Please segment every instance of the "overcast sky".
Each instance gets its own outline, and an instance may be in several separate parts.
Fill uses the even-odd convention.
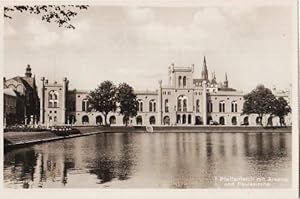
[[[247,92],[260,83],[270,87],[274,85],[280,89],[286,89],[292,82],[292,73],[295,62],[295,26],[293,18],[295,9],[290,6],[252,6],[242,7],[236,6],[216,7],[139,7],[117,6],[91,6],[85,11],[80,11],[78,16],[71,22],[76,26],[75,30],[63,28],[58,28],[56,24],[50,24],[40,20],[40,16],[13,13],[13,20],[5,19],[4,30],[4,75],[8,78],[18,75],[23,75],[27,64],[32,65],[32,70],[39,81],[43,75],[50,80],[60,81],[66,76],[70,81],[71,88],[84,89],[94,89],[101,81],[110,80],[116,83],[127,82],[138,90],[157,89],[160,78],[166,84],[168,67],[172,62],[177,66],[186,67],[195,64],[195,78],[200,77],[204,54],[206,58],[210,77],[212,71],[216,73],[217,81],[224,81],[226,71],[227,72],[230,86]]]

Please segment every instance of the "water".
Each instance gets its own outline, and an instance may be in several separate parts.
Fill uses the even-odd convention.
[[[29,147],[9,151],[4,154],[4,184],[6,188],[139,188],[273,188],[286,188],[291,186],[291,134],[267,133],[163,133],[114,133],[112,134],[101,134],[40,144]]]

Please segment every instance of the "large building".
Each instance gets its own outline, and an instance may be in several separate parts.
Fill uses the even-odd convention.
[[[279,118],[267,116],[264,118],[259,118],[257,114],[247,115],[241,115],[244,101],[243,97],[245,93],[230,87],[228,78],[226,73],[223,82],[217,82],[214,72],[209,80],[207,63],[204,56],[201,78],[194,78],[194,64],[190,67],[178,67],[173,64],[168,68],[168,82],[166,85],[159,81],[158,89],[154,91],[136,91],[138,102],[138,113],[135,118],[131,118],[129,123],[132,125],[178,125],[208,125],[215,124],[231,126],[246,125],[254,126],[262,124],[279,125]],[[90,91],[76,90],[69,90],[68,87],[69,82],[65,77],[61,83],[56,82],[50,83],[44,78],[42,78],[41,110],[40,108],[41,123],[48,125],[73,124],[74,125],[97,125],[104,124],[104,117],[101,113],[90,110],[87,98]],[[124,125],[123,116],[116,112],[108,113],[107,122],[113,125]],[[290,91],[277,91],[273,88],[273,92],[277,97],[282,96],[290,103]],[[289,114],[285,119],[286,125],[291,125],[291,117]]]
[[[8,79],[3,79],[4,87],[4,125],[11,125],[20,124],[27,125],[31,124],[31,125],[39,123],[39,100],[38,91],[35,78],[32,74],[30,65],[28,65],[26,69],[25,76],[18,76]]]

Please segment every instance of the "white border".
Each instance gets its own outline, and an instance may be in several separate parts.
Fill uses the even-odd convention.
[[[298,53],[298,44],[297,40],[299,31],[297,25],[299,21],[297,18],[299,17],[297,0],[238,0],[234,1],[230,0],[169,0],[96,0],[83,1],[81,0],[65,1],[60,1],[56,0],[48,1],[44,0],[28,1],[4,0],[4,2],[0,2],[1,7],[0,14],[3,16],[3,3],[6,5],[25,4],[31,5],[36,4],[66,4],[80,4],[117,6],[121,5],[138,6],[152,6],[156,7],[167,6],[179,7],[184,6],[205,6],[248,5],[291,5],[296,8],[293,12],[294,16],[295,29],[294,34],[295,43],[294,47],[295,53],[293,58],[294,62],[292,92],[292,108],[293,112],[292,143],[292,189],[182,189],[95,189],[41,189],[25,190],[21,189],[17,190],[7,189],[3,189],[3,164],[0,167],[0,182],[1,198],[38,198],[40,199],[69,197],[78,198],[94,198],[98,197],[105,198],[120,198],[125,196],[129,198],[186,198],[196,198],[200,197],[211,198],[259,198],[263,197],[274,198],[298,198],[299,176],[299,127],[298,108],[299,104],[298,99],[298,73],[298,62],[299,58]],[[3,50],[3,31],[0,31],[1,42],[0,53],[1,66],[0,73],[3,77]],[[0,114],[3,118],[3,89],[1,85],[0,102]],[[0,124],[1,130],[0,145],[3,149],[3,119],[1,119]],[[3,27],[3,17],[0,16],[0,27]],[[0,160],[3,162],[3,153],[1,153]],[[3,86],[3,78],[1,78],[0,82]]]

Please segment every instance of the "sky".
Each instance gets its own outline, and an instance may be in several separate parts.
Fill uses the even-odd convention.
[[[40,16],[21,13],[12,13],[13,19],[4,19],[4,76],[8,78],[24,74],[26,66],[30,64],[39,84],[42,76],[52,81],[62,81],[63,77],[67,77],[70,81],[71,88],[92,90],[104,80],[110,80],[117,84],[124,82],[128,83],[138,90],[154,90],[158,88],[158,81],[163,79],[163,84],[167,84],[168,67],[173,63],[179,67],[188,67],[195,63],[194,78],[199,78],[202,70],[203,59],[205,55],[210,77],[212,72],[215,72],[217,80],[223,82],[225,78],[225,71],[228,75],[229,86],[240,90],[249,91],[259,84],[263,84],[268,87],[275,86],[279,89],[287,89],[292,82],[292,75],[295,65],[295,48],[296,36],[294,20],[295,15],[294,10],[290,5],[285,6],[204,6],[182,7],[144,7],[122,6],[91,6],[86,10],[82,10],[71,22],[76,28],[75,30],[59,27],[55,24],[50,24],[42,21]]]

